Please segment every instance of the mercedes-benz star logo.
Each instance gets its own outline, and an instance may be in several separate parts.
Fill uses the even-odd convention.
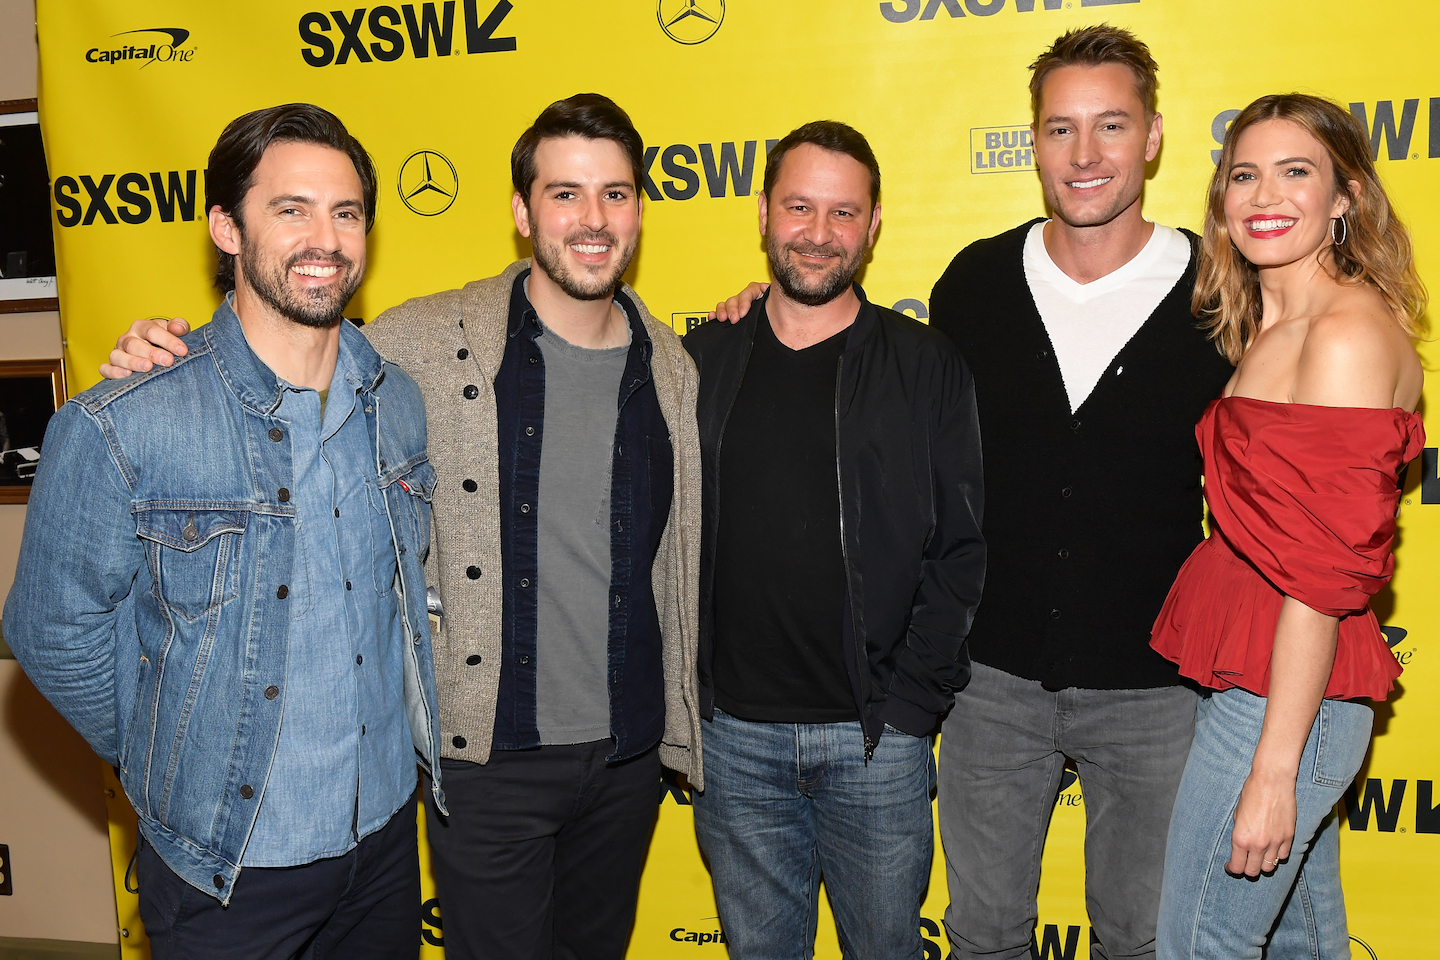
[[[453,164],[442,154],[429,150],[420,150],[412,154],[402,163],[399,174],[398,189],[402,201],[412,212],[424,216],[435,216],[445,212],[453,204],[458,193],[458,175]]]
[[[657,0],[657,19],[662,30],[673,40],[681,44],[692,45],[706,41],[719,30],[725,15],[725,0]]]

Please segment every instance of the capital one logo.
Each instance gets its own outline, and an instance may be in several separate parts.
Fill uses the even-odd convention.
[[[191,35],[188,29],[172,27],[133,29],[115,34],[111,38],[134,38],[119,41],[118,45],[107,44],[108,49],[98,46],[88,49],[84,56],[87,63],[117,65],[126,63],[137,64],[143,69],[157,63],[190,63],[196,52],[196,48],[183,46]]]
[[[705,42],[719,30],[725,16],[725,0],[657,0],[657,19],[662,30],[671,40],[686,45],[693,45]]]

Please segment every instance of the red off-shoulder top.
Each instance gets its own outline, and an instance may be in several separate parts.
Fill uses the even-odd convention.
[[[1153,627],[1152,647],[1179,666],[1181,674],[1213,689],[1241,688],[1264,697],[1268,692],[1274,632],[1283,600],[1287,595],[1322,613],[1340,618],[1336,657],[1325,698],[1384,700],[1402,669],[1390,653],[1367,602],[1392,576],[1399,470],[1425,446],[1421,416],[1398,409],[1327,407],[1230,397],[1211,402],[1195,429],[1204,460],[1205,494],[1216,530],[1185,562]]]

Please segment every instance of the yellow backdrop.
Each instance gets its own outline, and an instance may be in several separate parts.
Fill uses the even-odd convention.
[[[118,330],[136,317],[168,314],[204,321],[216,305],[202,199],[205,159],[225,121],[259,106],[309,100],[336,111],[374,154],[383,185],[368,277],[349,313],[363,319],[405,299],[494,274],[526,250],[510,224],[508,158],[514,139],[547,103],[579,91],[600,90],[624,105],[648,142],[644,238],[630,278],[654,311],[682,331],[709,305],[765,272],[754,204],[768,142],[811,118],[844,119],[869,136],[884,172],[884,226],[863,280],[872,299],[924,316],[930,287],[957,249],[1044,212],[1028,149],[1027,63],[1064,29],[1105,20],[1135,29],[1160,61],[1165,141],[1146,188],[1149,217],[1195,229],[1214,150],[1232,112],[1263,93],[1301,89],[1348,103],[1372,131],[1383,178],[1414,231],[1422,275],[1440,277],[1440,86],[1432,46],[1440,20],[1434,0],[1295,0],[1274,4],[1245,0],[749,0],[444,0],[332,10],[303,0],[256,0],[240,5],[161,0],[39,0],[43,126],[52,179],[70,390],[88,387]],[[1398,576],[1378,611],[1406,672],[1390,705],[1381,708],[1374,748],[1345,817],[1342,853],[1355,956],[1407,960],[1440,952],[1440,811],[1433,785],[1440,776],[1440,650],[1430,630],[1440,622],[1440,598],[1428,585],[1440,554],[1440,489],[1433,447],[1412,470],[1403,506]],[[683,791],[664,791],[630,955],[640,958],[721,954],[716,913]],[[1083,801],[1073,783],[1057,799],[1040,894],[1039,957],[1073,960],[1090,956],[1082,877]],[[120,922],[127,951],[144,946],[125,872],[133,847],[133,819],[120,792],[111,806]],[[944,871],[938,858],[923,928],[943,956]],[[440,956],[441,920],[426,904],[425,956]],[[824,916],[817,955],[839,957],[831,922]]]

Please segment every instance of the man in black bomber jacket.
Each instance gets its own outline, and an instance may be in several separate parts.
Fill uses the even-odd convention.
[[[879,167],[862,135],[843,124],[821,121],[796,129],[770,152],[759,212],[776,286],[737,323],[706,324],[684,338],[701,374],[698,408],[703,484],[699,675],[707,789],[694,798],[697,834],[710,866],[731,957],[804,956],[813,951],[812,914],[822,873],[847,955],[880,958],[923,958],[919,913],[932,859],[933,731],[970,675],[965,639],[985,578],[980,441],[971,376],[954,344],[918,322],[867,301],[854,279],[879,225]]]

